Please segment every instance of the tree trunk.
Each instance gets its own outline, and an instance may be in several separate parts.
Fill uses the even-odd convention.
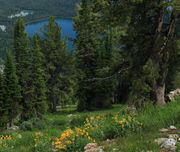
[[[55,93],[53,93],[53,97],[52,110],[51,108],[53,114],[54,113],[57,111],[56,108],[56,97]]]
[[[165,93],[166,85],[165,85],[168,72],[168,59],[163,61],[164,60],[160,59],[162,57],[158,57],[158,56],[156,53],[152,59],[153,63],[153,67],[157,70],[159,71],[157,76],[158,77],[154,79],[153,85],[153,89],[155,97],[155,103],[158,105],[162,105],[166,104],[165,99]],[[159,63],[161,62],[165,62],[163,64]]]
[[[158,105],[162,105],[166,104],[165,99],[165,83],[163,86],[159,85],[157,85],[155,89],[156,103]]]

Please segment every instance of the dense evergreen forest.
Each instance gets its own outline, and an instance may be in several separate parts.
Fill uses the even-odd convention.
[[[11,47],[13,42],[12,37],[13,25],[15,21],[18,18],[9,18],[9,16],[20,13],[22,11],[29,12],[30,14],[25,17],[25,23],[29,23],[33,21],[44,20],[42,19],[47,19],[51,16],[57,16],[63,18],[71,18],[75,16],[75,5],[80,1],[78,0],[51,0],[53,1],[45,0],[35,0],[37,1],[29,0],[25,0],[21,1],[17,0],[0,0],[0,25],[2,25],[6,26],[6,32],[3,32],[0,28],[0,45],[2,53],[0,52],[1,57],[5,55],[5,49]]]
[[[7,21],[7,17],[13,14],[19,13],[19,12],[27,10],[27,11],[31,11],[35,12],[33,14],[30,18],[36,19],[37,18],[49,16],[51,15],[56,16],[60,16],[65,18],[69,18],[75,16],[75,4],[79,1],[77,0],[67,0],[69,1],[63,0],[60,1],[56,0],[49,1],[47,0],[35,0],[37,1],[29,0],[25,0],[21,1],[17,0],[0,0],[0,21],[4,21],[5,22]]]
[[[82,0],[77,9],[77,14],[73,19],[76,32],[75,45],[74,50],[70,51],[67,50],[67,41],[61,38],[61,29],[56,22],[54,17],[50,17],[48,25],[44,27],[43,36],[36,34],[30,39],[25,31],[25,22],[23,18],[17,19],[14,25],[13,47],[11,51],[7,50],[5,59],[2,63],[3,67],[0,73],[0,127],[4,129],[12,127],[17,124],[21,124],[35,118],[42,121],[47,113],[57,114],[57,109],[60,105],[62,109],[67,105],[76,105],[77,111],[91,111],[112,108],[114,104],[126,104],[140,109],[155,106],[165,106],[169,100],[166,95],[171,91],[180,87],[180,33],[179,24],[180,26],[179,0],[166,1],[162,0]],[[123,113],[122,121],[118,121],[118,116],[114,116],[108,115],[107,122],[111,116],[114,121],[122,125],[127,120],[134,123],[131,127],[131,131],[136,131],[135,126],[143,125],[129,116],[126,119]],[[52,144],[57,145],[56,149],[71,151],[78,149],[68,150],[68,146],[62,146],[60,140],[64,140],[66,136],[73,134],[72,131],[66,131],[64,136]],[[82,121],[89,122],[95,119],[103,119],[103,116],[87,119]],[[111,138],[111,134],[107,131],[107,126],[105,134]],[[87,132],[88,140],[93,141]],[[43,11],[46,11],[46,7],[42,5]],[[79,132],[83,134],[82,130],[75,130]],[[57,8],[52,8],[52,12]],[[59,8],[59,12],[63,11]],[[99,138],[99,134],[95,137]],[[62,3],[67,3],[63,0]]]

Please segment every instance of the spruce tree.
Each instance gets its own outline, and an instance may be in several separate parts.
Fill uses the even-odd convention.
[[[4,72],[4,103],[6,110],[7,108],[7,113],[9,126],[13,126],[14,122],[14,119],[20,114],[21,110],[20,102],[21,100],[21,88],[18,83],[18,79],[16,73],[16,71],[13,59],[9,52],[7,50],[6,56]]]
[[[113,55],[111,34],[109,28],[102,21],[102,15],[103,5],[102,1],[98,1],[83,0],[79,8],[77,17],[75,17],[75,29],[77,33],[76,43],[77,59],[77,67],[79,71],[78,84],[78,90],[77,95],[79,98],[78,110],[93,109],[97,109],[110,107],[113,100],[114,94],[114,83],[113,79],[105,78],[110,76],[110,69],[112,68],[113,62],[112,57]]]
[[[19,18],[15,23],[14,28],[14,51],[16,63],[17,70],[17,74],[21,88],[22,97],[21,104],[23,107],[22,118],[23,120],[27,120],[28,119],[28,115],[31,115],[25,110],[29,109],[32,109],[32,101],[31,99],[33,91],[33,88],[31,80],[31,68],[30,70],[31,64],[31,55],[29,51],[28,44],[28,39],[27,35],[25,31],[25,24],[23,18]]]
[[[32,101],[33,105],[32,109],[33,107],[36,116],[38,117],[42,117],[42,115],[46,113],[47,109],[47,104],[46,93],[45,76],[45,72],[42,66],[42,53],[40,52],[40,48],[39,44],[38,37],[36,34],[33,39],[33,45],[32,62],[32,82],[34,87],[33,92],[33,96]]]
[[[0,73],[0,128],[4,128],[8,122],[7,111],[7,106],[6,108],[7,105],[5,101],[5,96],[4,98],[5,93],[4,95],[5,92],[4,91],[5,87],[4,89],[4,84],[3,75],[1,71]]]
[[[48,25],[44,27],[44,37],[41,38],[41,50],[43,54],[44,58],[43,63],[44,61],[44,67],[46,74],[47,97],[49,104],[49,109],[52,113],[56,111],[56,106],[59,104],[63,105],[65,103],[69,102],[72,98],[73,92],[74,76],[73,71],[74,71],[73,67],[74,67],[73,63],[74,58],[72,54],[67,50],[67,46],[66,41],[62,39],[61,33],[61,29],[60,28],[56,22],[54,17],[50,17]]]
[[[82,0],[82,2],[79,8],[78,12],[78,16],[74,18],[75,23],[74,27],[77,33],[76,36],[77,36],[76,41],[76,48],[77,52],[76,57],[77,55],[77,69],[79,70],[78,83],[78,90],[77,94],[79,101],[78,106],[78,110],[84,110],[88,108],[88,107],[92,108],[92,97],[94,96],[94,92],[92,88],[93,85],[92,82],[89,82],[86,80],[94,78],[95,74],[96,61],[95,60],[95,55],[94,51],[96,46],[96,35],[93,31],[93,26],[92,17],[92,13],[90,5],[90,2],[86,0]]]

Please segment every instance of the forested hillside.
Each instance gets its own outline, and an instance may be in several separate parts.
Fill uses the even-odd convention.
[[[10,16],[17,14],[23,11],[31,13],[25,17],[25,22],[27,23],[38,20],[48,19],[49,16],[57,16],[63,18],[71,18],[76,15],[75,10],[75,5],[80,1],[78,0],[50,0],[52,1],[46,0],[35,0],[37,1],[31,0],[0,0],[0,26],[5,26],[7,30],[3,31],[0,28],[0,48],[1,46],[0,53],[0,57],[4,57],[5,53],[5,49],[8,48],[12,47],[12,31],[13,24],[17,17],[13,18],[10,18]]]
[[[74,16],[75,16],[75,4],[79,1],[77,0],[50,0],[52,1],[46,0],[35,0],[37,1],[31,0],[25,0],[21,1],[17,0],[0,0],[0,21],[5,20],[8,18],[6,17],[12,14],[18,13],[23,10],[27,10],[35,12],[34,13],[33,19],[35,17],[42,17],[51,15],[56,16],[66,17],[68,18]]]

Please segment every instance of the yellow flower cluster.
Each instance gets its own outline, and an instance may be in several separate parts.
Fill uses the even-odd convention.
[[[99,120],[104,119],[104,116],[95,116],[93,117],[92,115],[91,117],[87,117],[84,123],[85,129],[90,129],[94,130],[94,129],[99,127],[100,126],[99,122],[97,123],[93,123],[91,122],[96,122],[96,120]]]
[[[35,136],[38,137],[44,136],[43,135],[43,133],[41,132],[35,132]]]
[[[13,138],[9,135],[0,135],[0,140],[11,140]]]
[[[121,120],[118,120],[118,116],[116,114],[112,119],[119,124],[122,124],[127,121],[126,118],[123,117]]]
[[[81,136],[86,137],[88,140],[96,142],[89,136],[89,133],[84,129],[77,128],[73,130],[69,129],[64,131],[60,136],[60,138],[56,138],[54,142],[52,142],[52,146],[53,145],[55,149],[66,149],[68,145],[73,144],[76,139],[77,138]]]
[[[137,124],[141,126],[143,125],[143,124],[134,119],[132,116],[123,116],[121,120],[118,119],[118,115],[115,115],[115,116],[111,118],[117,123],[122,125],[123,128],[125,122],[129,122]]]
[[[0,148],[15,148],[13,146],[9,147],[9,143],[8,145],[6,141],[8,141],[12,140],[12,137],[9,135],[0,135]]]

